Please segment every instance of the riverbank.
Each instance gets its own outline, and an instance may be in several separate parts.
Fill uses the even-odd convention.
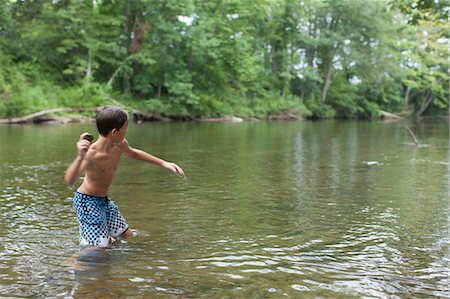
[[[37,112],[24,116],[4,119],[0,119],[0,124],[60,124],[86,122],[90,122],[94,120],[95,114],[100,107],[94,108],[68,107],[64,107],[62,108],[55,108]],[[234,122],[232,123],[247,121],[272,120],[301,120],[305,118],[292,113],[287,113],[271,114],[264,118],[255,116],[247,117],[233,116],[227,115],[219,117],[190,117],[192,116],[175,117],[165,116],[157,114],[124,108],[129,111],[132,118],[136,123],[149,122],[160,122],[183,121],[214,122]]]
[[[171,116],[167,116],[155,113],[134,109],[131,107],[126,107],[116,102],[114,104],[123,108],[128,111],[132,120],[137,123],[150,122],[184,122],[188,121],[201,122],[225,122],[236,123],[248,121],[259,121],[263,120],[276,121],[294,121],[316,119],[306,117],[290,112],[275,113],[264,116],[248,116],[224,115],[219,117]],[[36,112],[23,116],[10,118],[0,119],[0,124],[12,125],[21,124],[57,124],[78,123],[91,122],[95,121],[95,114],[102,106],[85,108],[81,107],[65,107],[48,109]],[[386,111],[380,110],[378,120],[385,121],[401,121],[407,119],[412,116],[395,114]],[[436,116],[423,116],[417,119],[440,118],[448,118],[448,115],[440,115]],[[361,119],[353,117],[352,119]]]
[[[84,108],[80,107],[63,107],[44,110],[33,113],[20,117],[0,119],[0,124],[14,125],[15,124],[58,124],[77,123],[90,122],[94,121],[96,111],[101,107]],[[130,114],[133,121],[137,123],[150,122],[194,121],[201,122],[230,122],[235,123],[247,121],[258,121],[262,120],[281,121],[295,121],[309,119],[290,112],[271,114],[264,117],[256,116],[240,116],[226,115],[218,117],[205,117],[183,116],[179,117],[175,116],[166,116],[154,113],[137,110],[124,107]],[[384,111],[380,111],[380,120],[391,121],[399,121],[405,119],[405,117]]]

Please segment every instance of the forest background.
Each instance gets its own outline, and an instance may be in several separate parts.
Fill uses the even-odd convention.
[[[130,108],[177,119],[234,115],[244,117],[263,117],[287,113],[309,118],[377,118],[385,111],[414,116],[449,114],[449,0],[443,0],[128,0],[0,0],[0,118],[15,117],[50,108],[69,107],[91,108],[114,102]]]

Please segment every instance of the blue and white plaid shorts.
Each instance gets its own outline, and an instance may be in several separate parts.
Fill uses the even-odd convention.
[[[119,211],[117,206],[107,197],[97,197],[75,192],[74,197],[74,204],[80,228],[80,246],[100,246],[104,247],[108,246],[109,236],[116,238],[124,233],[129,227],[124,218]]]

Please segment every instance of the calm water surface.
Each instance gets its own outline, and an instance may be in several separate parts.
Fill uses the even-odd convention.
[[[123,158],[110,194],[138,235],[133,239],[103,251],[96,252],[83,259],[78,258],[78,228],[71,199],[74,188],[63,184],[63,173],[76,154],[75,143],[81,131],[95,132],[94,124],[0,127],[0,297],[199,298],[362,298],[450,298],[450,158],[448,121],[435,121],[410,125],[421,142],[429,146],[415,147],[402,123],[322,121],[324,122],[181,123],[130,125],[128,135],[130,144],[177,163],[184,168],[188,179],[180,179],[157,167]]]

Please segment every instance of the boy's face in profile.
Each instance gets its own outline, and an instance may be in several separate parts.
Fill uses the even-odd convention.
[[[128,120],[126,120],[124,124],[119,130],[115,131],[115,134],[113,134],[114,140],[116,142],[120,142],[124,139],[127,132],[128,126]]]

